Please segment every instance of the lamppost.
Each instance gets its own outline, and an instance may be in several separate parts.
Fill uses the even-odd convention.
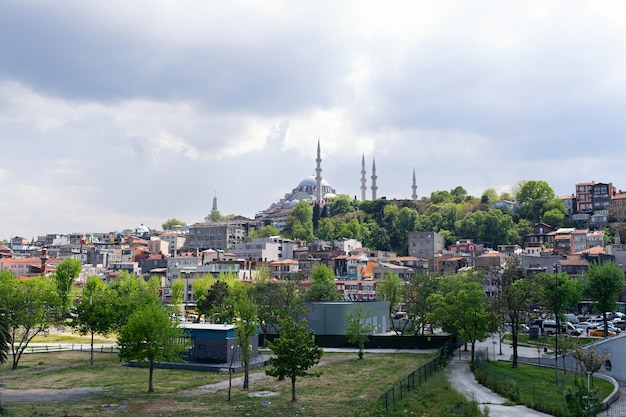
[[[558,288],[559,284],[558,277],[558,264],[553,264],[553,268],[555,279],[555,320],[556,324],[555,343],[555,371],[554,375],[555,385],[558,385],[558,341],[560,333],[559,307],[559,299]]]
[[[232,401],[231,400],[232,378],[233,366],[235,354],[235,346],[234,344],[230,346],[231,350],[231,358],[229,366],[229,382],[228,397],[228,401]]]

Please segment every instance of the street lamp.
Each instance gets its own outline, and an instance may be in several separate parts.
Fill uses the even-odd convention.
[[[555,320],[556,324],[555,343],[555,370],[554,375],[555,385],[558,385],[558,341],[560,333],[559,307],[559,297],[558,288],[559,284],[558,279],[558,263],[553,264],[553,268],[555,279]]]

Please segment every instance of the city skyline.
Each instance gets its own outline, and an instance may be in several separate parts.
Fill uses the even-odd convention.
[[[153,1],[91,3],[69,0],[52,3],[9,0],[0,5],[0,133],[2,137],[0,173],[0,238],[58,233],[123,230],[143,224],[154,229],[173,216],[191,224],[209,215],[216,194],[220,213],[253,217],[292,190],[301,179],[315,174],[316,141],[321,141],[323,177],[339,193],[361,198],[361,160],[365,156],[369,199],[372,161],[376,159],[377,198],[411,199],[414,170],[418,198],[462,185],[474,197],[491,187],[500,193],[521,180],[546,180],[558,195],[571,195],[577,182],[612,182],[618,189],[623,186],[622,115],[626,94],[622,16],[626,6],[615,0],[592,5],[557,1],[538,3],[483,1],[481,7],[461,1],[411,1],[380,5],[373,2],[355,2],[302,4],[287,1],[244,3]]]

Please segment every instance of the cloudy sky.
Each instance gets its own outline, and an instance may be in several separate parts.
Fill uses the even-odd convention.
[[[3,0],[0,9],[0,240],[18,235],[28,238],[46,233],[105,232],[145,225],[158,229],[169,217],[197,223],[209,213],[216,194],[220,213],[254,216],[314,173],[317,141],[321,142],[324,178],[340,193],[360,197],[361,157],[365,155],[369,177],[374,157],[378,176],[378,197],[410,198],[412,174],[415,169],[419,197],[460,185],[477,197],[487,188],[503,191],[520,180],[546,180],[559,195],[574,193],[575,182],[602,181],[626,190],[624,151],[626,95],[626,3],[619,1],[394,1],[275,1],[147,0],[91,2],[80,0]]]

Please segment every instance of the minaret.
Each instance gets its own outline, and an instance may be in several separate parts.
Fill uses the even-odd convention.
[[[376,194],[378,188],[376,184],[377,175],[376,174],[375,158],[373,158],[372,173],[371,180],[372,178],[372,184],[371,188],[372,194],[372,201],[374,201],[377,199]]]
[[[412,198],[413,200],[417,200],[417,187],[416,182],[415,169],[413,169],[413,178],[412,191],[413,189]]]
[[[363,153],[362,160],[361,181],[361,201],[365,201],[366,199],[366,177],[365,162],[364,155]]]
[[[215,192],[213,200],[211,215],[213,215],[217,213],[220,213],[218,212],[217,199],[216,192]]]
[[[322,180],[321,171],[322,171],[321,164],[322,158],[321,160],[320,142],[318,137],[317,153],[316,164],[317,162],[316,171],[316,178],[315,176],[317,191],[317,202],[321,202],[322,198],[322,188],[321,184]]]

